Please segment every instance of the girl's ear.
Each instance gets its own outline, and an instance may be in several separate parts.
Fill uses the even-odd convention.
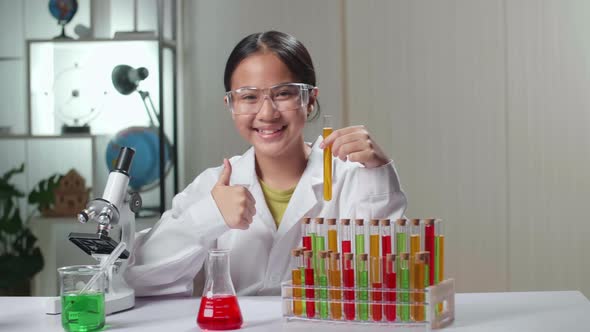
[[[309,105],[313,106],[315,104],[319,94],[319,89],[316,87],[314,87],[310,92]]]
[[[316,87],[314,87],[310,92],[308,105],[307,110],[307,116],[309,117],[311,113],[313,113],[314,106],[317,100],[317,98],[319,94],[319,89]]]

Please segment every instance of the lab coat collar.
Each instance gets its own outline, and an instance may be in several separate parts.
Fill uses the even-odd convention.
[[[299,182],[283,215],[278,231],[278,236],[274,241],[278,241],[286,235],[317,203],[322,193],[322,188],[318,188],[323,184],[323,150],[318,147],[322,140],[321,136],[313,143],[307,166]]]

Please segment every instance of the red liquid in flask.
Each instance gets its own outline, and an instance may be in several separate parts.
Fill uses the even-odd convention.
[[[220,295],[218,296],[213,296],[212,298],[202,297],[198,316],[197,323],[200,328],[206,330],[226,330],[239,329],[243,323],[241,312],[236,295]]]

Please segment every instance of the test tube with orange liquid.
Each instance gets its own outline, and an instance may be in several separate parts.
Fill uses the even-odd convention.
[[[303,289],[299,286],[302,286],[302,282],[301,267],[303,264],[302,253],[301,249],[292,249],[293,262],[292,273],[293,295],[293,314],[297,316],[303,316],[303,307],[302,303],[303,293],[302,295]]]
[[[325,201],[330,201],[332,198],[332,149],[331,145],[329,145],[324,147],[323,156],[324,165],[323,166],[324,175],[323,192]],[[322,135],[325,140],[333,131],[330,115],[325,115],[323,119],[323,128]]]

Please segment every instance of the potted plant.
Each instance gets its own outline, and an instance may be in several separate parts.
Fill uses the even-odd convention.
[[[16,174],[24,173],[24,163],[18,168],[11,169],[0,178],[0,295],[9,296],[26,295],[30,295],[30,283],[33,276],[43,268],[44,263],[42,254],[39,247],[35,246],[37,239],[23,221],[21,217],[21,212],[18,206],[18,199],[24,197],[24,193],[9,181]]]

